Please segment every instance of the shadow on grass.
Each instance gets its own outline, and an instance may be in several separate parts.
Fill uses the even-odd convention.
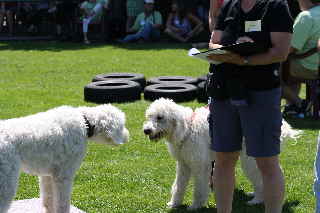
[[[111,46],[115,48],[131,50],[154,50],[175,49],[191,49],[191,44],[172,43],[166,42],[145,43],[141,44],[138,43],[122,44],[110,42],[93,43],[88,45],[84,44],[81,42],[70,42],[48,41],[4,41],[0,43],[0,50],[24,50],[51,51],[56,52],[68,50],[80,50],[94,48],[102,48],[107,46]]]
[[[284,119],[294,128],[297,129],[304,129],[315,130],[319,130],[320,128],[320,120],[315,120],[309,117],[301,119],[295,118],[288,118],[290,117]]]
[[[247,205],[247,201],[248,201],[253,198],[249,196],[242,190],[240,190],[236,189],[234,193],[233,211],[231,212],[240,213],[263,213],[264,211],[264,205],[261,204],[257,205],[252,205],[254,206]],[[206,208],[202,208],[198,210],[192,211],[187,211],[187,206],[181,206],[181,207],[169,210],[168,213],[184,213],[188,212],[193,213],[216,213],[217,211],[216,207],[210,206]],[[300,202],[298,201],[292,201],[288,202],[288,201],[284,204],[282,213],[293,213],[294,211],[294,207],[298,206]]]

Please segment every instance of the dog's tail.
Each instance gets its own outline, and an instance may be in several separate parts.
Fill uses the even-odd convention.
[[[281,132],[281,141],[283,141],[283,142],[289,139],[292,139],[296,141],[301,135],[303,131],[301,130],[296,130],[292,128],[290,124],[289,124],[284,120],[282,121]]]

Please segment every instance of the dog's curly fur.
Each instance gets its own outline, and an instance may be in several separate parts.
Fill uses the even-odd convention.
[[[101,143],[115,145],[125,143],[128,139],[129,133],[125,126],[125,114],[117,108],[111,105],[102,105],[94,107],[80,107],[62,106],[47,111],[24,117],[5,120],[0,121],[0,213],[5,213],[8,209],[17,189],[19,174],[20,170],[34,175],[38,175],[40,180],[40,195],[42,202],[43,213],[69,213],[72,184],[75,173],[78,170],[86,152],[88,133],[88,124],[93,130],[91,140]]]
[[[176,177],[172,187],[172,196],[168,206],[172,208],[181,205],[183,200],[184,194],[190,177],[194,178],[194,187],[193,202],[189,209],[196,209],[202,207],[206,204],[210,190],[208,185],[210,177],[211,163],[215,158],[215,153],[210,150],[210,146],[209,125],[207,119],[209,114],[209,110],[203,107],[199,108],[194,111],[190,108],[179,105],[168,99],[160,98],[152,103],[146,111],[146,121],[143,126],[144,133],[152,140],[159,140],[164,137],[167,142],[168,150],[176,161]],[[248,203],[253,204],[263,202],[262,185],[261,177],[254,158],[247,156],[245,150],[243,149],[240,156],[242,167],[245,173],[254,186],[254,198]],[[289,124],[283,121],[281,139],[283,141],[287,138],[295,138],[299,132],[292,129]]]

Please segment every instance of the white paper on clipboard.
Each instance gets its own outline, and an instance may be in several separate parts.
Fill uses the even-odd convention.
[[[189,56],[201,59],[213,64],[219,64],[223,62],[220,62],[208,59],[208,56],[214,54],[223,54],[227,53],[227,51],[219,49],[214,49],[202,52],[195,48],[193,48],[189,50],[188,54]]]

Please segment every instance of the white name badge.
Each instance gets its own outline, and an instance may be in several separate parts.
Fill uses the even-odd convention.
[[[248,32],[261,31],[261,20],[258,20],[254,21],[245,21],[245,32]]]

